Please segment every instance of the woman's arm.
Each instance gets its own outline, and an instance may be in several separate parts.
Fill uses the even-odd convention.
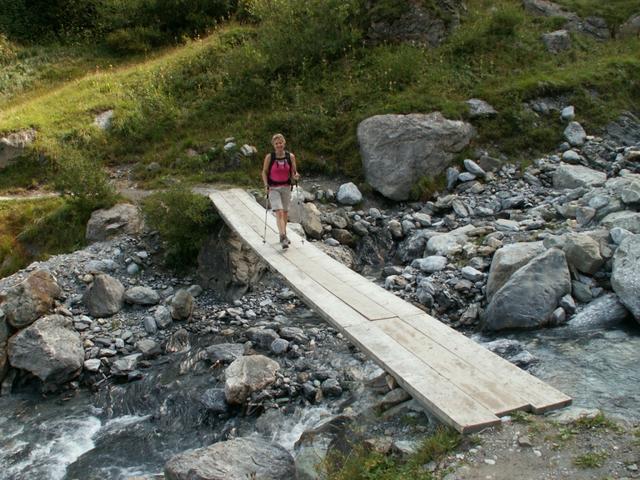
[[[262,176],[263,183],[266,189],[267,187],[268,189],[268,170],[270,162],[270,154],[267,154],[264,159],[263,163]]]
[[[300,176],[297,170],[297,167],[295,155],[292,153],[290,153],[292,169],[292,178],[295,178],[293,179],[298,180]]]

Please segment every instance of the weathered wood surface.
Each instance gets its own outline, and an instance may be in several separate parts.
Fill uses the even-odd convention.
[[[288,250],[281,250],[275,218],[256,202],[252,196],[239,188],[211,193],[210,197],[224,220],[276,271],[281,274],[303,300],[396,378],[399,384],[443,422],[464,433],[471,432],[499,423],[499,416],[518,410],[542,412],[570,404],[571,398],[443,324],[420,309],[371,282],[329,256],[289,229],[287,234],[293,243]]]

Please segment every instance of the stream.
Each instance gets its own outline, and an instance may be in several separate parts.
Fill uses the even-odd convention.
[[[296,456],[295,444],[303,433],[334,415],[342,413],[340,403],[324,401],[314,405],[299,406],[286,404],[273,415],[249,414],[238,407],[223,414],[212,414],[200,400],[205,390],[221,386],[208,365],[199,360],[199,353],[213,339],[201,338],[190,350],[159,358],[138,381],[104,386],[96,394],[81,388],[70,399],[58,395],[47,399],[27,391],[0,398],[0,478],[18,480],[126,479],[132,477],[161,475],[164,463],[174,454],[238,436],[260,435],[283,445]],[[637,401],[640,371],[637,367],[640,356],[640,327],[631,320],[608,330],[580,330],[569,326],[533,332],[516,333],[499,337],[517,340],[540,361],[532,371],[538,376],[574,398],[574,405],[601,408],[606,414],[635,420],[640,419],[640,406]],[[329,362],[338,369],[350,367],[363,370],[375,368],[372,362],[360,362],[347,349],[331,352]],[[349,404],[351,409],[363,411],[374,403],[376,397],[361,388]]]

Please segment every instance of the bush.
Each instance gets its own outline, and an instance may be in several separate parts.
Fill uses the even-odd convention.
[[[65,160],[56,162],[54,166],[53,186],[68,202],[74,208],[81,212],[91,213],[95,209],[111,207],[116,202],[116,192],[114,188],[109,182],[107,177],[101,166],[97,165],[82,157],[70,155]]]
[[[175,187],[171,190],[153,194],[146,198],[143,203],[143,211],[148,225],[153,229],[158,231],[166,246],[166,262],[169,267],[179,270],[183,270],[195,265],[200,247],[218,220],[211,201],[207,198],[193,193],[181,187]]]
[[[355,46],[362,37],[362,32],[358,26],[360,9],[360,2],[356,0],[254,0],[251,6],[251,13],[262,22],[258,39],[258,47],[266,55],[271,72],[282,72],[286,75],[291,71],[302,69],[307,65],[335,59],[343,55],[346,50]]]
[[[119,29],[107,34],[105,40],[108,47],[115,52],[122,54],[136,54],[149,52],[153,47],[161,42],[161,36],[159,32],[147,27],[135,27],[127,29]]]
[[[24,41],[38,41],[51,38],[66,39],[86,36],[98,29],[100,22],[98,5],[100,0],[0,0],[0,10],[2,14],[0,21],[0,29],[12,37]]]

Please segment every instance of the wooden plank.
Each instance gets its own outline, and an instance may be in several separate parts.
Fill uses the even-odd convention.
[[[479,430],[500,423],[499,418],[492,412],[442,376],[383,332],[375,323],[371,323],[354,326],[347,329],[347,336],[362,350],[367,352],[377,360],[383,368],[392,374],[397,379],[398,383],[442,421],[462,433],[467,433]]]
[[[294,265],[273,247],[270,243],[263,244],[260,235],[247,225],[239,209],[231,206],[223,196],[216,196],[212,193],[212,199],[218,207],[219,213],[240,236],[266,261],[279,273],[285,278],[293,289],[335,327],[342,331],[347,327],[369,321],[343,302],[336,298],[333,294]]]
[[[493,374],[501,383],[505,389],[518,392],[520,396],[527,400],[530,404],[534,413],[541,413],[548,410],[562,407],[570,404],[572,399],[563,393],[490,351],[468,338],[443,324],[426,313],[414,316],[401,317],[402,320],[447,349],[466,362],[474,365],[479,369]]]
[[[500,416],[518,410],[529,410],[529,403],[514,392],[503,388],[500,382],[493,378],[489,374],[462,360],[444,347],[411,326],[397,318],[377,321],[376,326],[448,380],[494,413]]]

